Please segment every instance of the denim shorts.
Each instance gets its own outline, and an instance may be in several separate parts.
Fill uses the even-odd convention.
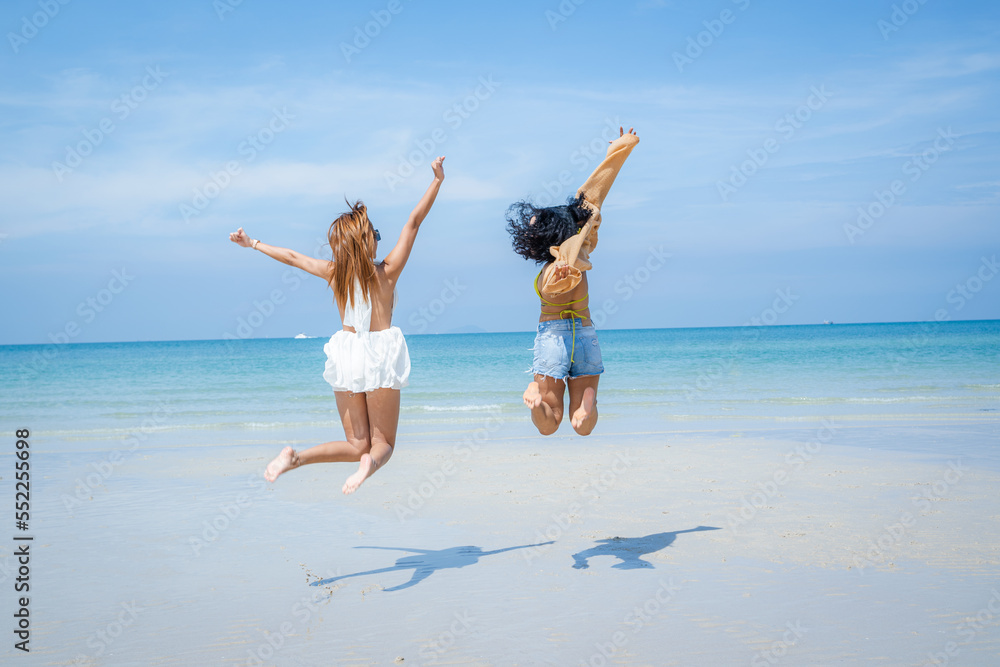
[[[581,326],[578,319],[575,324],[575,350],[573,333],[574,323],[572,319],[562,319],[539,322],[534,347],[532,373],[562,379],[598,375],[604,372],[600,347],[594,326]]]

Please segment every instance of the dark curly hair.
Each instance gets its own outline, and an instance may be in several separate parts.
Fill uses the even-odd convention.
[[[512,245],[515,252],[526,259],[540,264],[553,261],[549,248],[559,245],[579,232],[592,213],[584,204],[584,196],[581,192],[577,197],[570,197],[565,205],[540,208],[526,201],[520,201],[511,205],[506,212],[507,230],[512,238]]]

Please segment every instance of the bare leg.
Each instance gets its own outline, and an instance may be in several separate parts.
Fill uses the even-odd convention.
[[[568,381],[570,398],[571,423],[575,431],[580,435],[589,435],[597,424],[598,414],[596,403],[596,393],[600,375],[572,378]]]
[[[557,430],[562,418],[563,410],[563,397],[565,389],[565,382],[550,377],[536,374],[534,382],[530,383],[523,396],[524,402],[531,410],[532,421],[542,435],[550,435]]]
[[[368,393],[366,397],[370,432],[370,450],[360,456],[359,469],[346,480],[342,489],[345,494],[353,493],[368,478],[387,463],[393,452],[398,424],[400,401],[400,391],[392,389],[379,389]]]
[[[347,440],[326,442],[297,453],[290,447],[285,447],[282,451],[266,468],[265,479],[272,482],[285,472],[303,465],[327,462],[357,462],[371,447],[369,433],[367,405],[364,394],[353,394],[349,392],[335,392],[337,404]]]

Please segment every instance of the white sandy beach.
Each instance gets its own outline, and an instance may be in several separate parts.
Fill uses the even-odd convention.
[[[349,465],[319,465],[294,471],[268,486],[258,477],[275,446],[167,447],[137,452],[79,503],[64,507],[77,479],[83,480],[104,453],[37,455],[45,476],[38,491],[32,604],[34,628],[30,657],[4,646],[4,662],[46,665],[272,664],[283,665],[691,665],[935,664],[993,665],[1000,661],[1000,470],[946,457],[865,448],[850,444],[911,429],[960,433],[964,427],[995,432],[997,425],[981,419],[967,423],[791,423],[763,432],[691,429],[679,425],[629,434],[617,420],[608,420],[593,437],[529,437],[523,425],[413,436],[401,443],[391,463],[350,498],[339,493]]]

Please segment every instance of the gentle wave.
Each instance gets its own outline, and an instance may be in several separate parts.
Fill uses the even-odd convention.
[[[275,422],[242,422],[238,421],[205,423],[180,423],[151,427],[110,428],[61,430],[33,430],[34,436],[53,437],[75,437],[82,438],[115,437],[124,438],[134,436],[142,439],[156,433],[166,433],[187,430],[214,430],[242,429],[258,430],[284,428],[322,427],[339,426],[339,420],[317,422],[313,421],[305,422],[301,421]]]
[[[968,400],[970,397],[944,396],[919,396],[893,397],[788,397],[768,399],[759,399],[753,402],[763,402],[815,404],[844,403],[899,403],[932,401],[943,402]]]
[[[406,406],[406,410],[430,412],[455,412],[488,411],[495,411],[502,410],[503,406],[499,404],[488,404],[484,405],[439,406],[429,405]]]
[[[928,332],[923,324],[862,325],[760,328],[751,342],[742,340],[746,329],[612,330],[600,332],[607,374],[601,379],[602,418],[645,419],[798,419],[813,415],[863,414],[871,418],[898,418],[902,414],[967,415],[995,419],[1000,383],[1000,321],[947,323]],[[316,368],[322,340],[217,341],[75,345],[64,347],[58,363],[27,374],[42,347],[0,347],[0,376],[11,380],[2,391],[0,421],[16,422],[52,439],[76,440],[92,447],[121,447],[120,441],[136,435],[160,443],[173,439],[186,442],[226,440],[228,430],[236,440],[266,440],[281,437],[309,439],[341,430],[333,395]],[[414,362],[413,378],[402,394],[400,429],[440,431],[480,427],[497,419],[530,428],[527,410],[520,399],[524,384],[521,374],[533,333],[457,336],[413,336],[408,342]],[[475,378],[472,383],[456,384],[455,377]]]

